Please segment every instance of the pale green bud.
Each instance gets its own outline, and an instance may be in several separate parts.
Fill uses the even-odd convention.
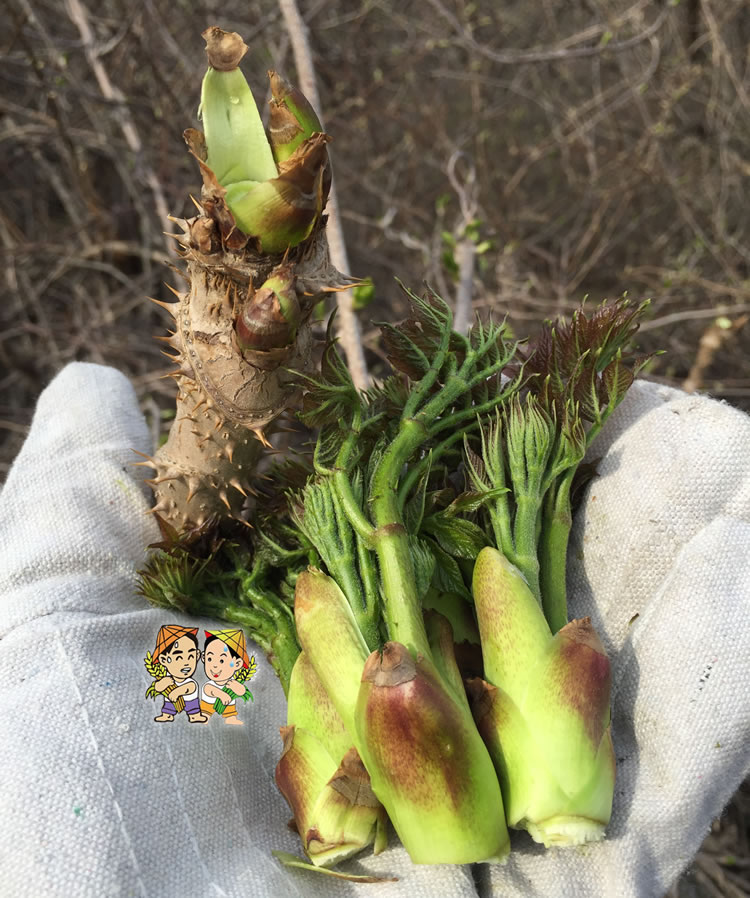
[[[429,662],[419,656],[415,662],[404,645],[390,642],[369,657],[363,673],[356,714],[357,745],[372,780],[373,790],[385,807],[404,846],[415,863],[463,863],[503,860],[510,850],[500,790],[490,757],[464,701],[459,701]]]
[[[553,638],[540,607],[518,570],[498,551],[487,547],[479,554],[475,567],[473,589],[488,683],[473,680],[470,692],[475,719],[495,764],[503,792],[509,826],[527,829],[534,839],[547,845],[573,845],[602,838],[610,817],[614,787],[615,765],[610,732],[610,700],[611,676],[609,660],[588,618],[569,622]]]

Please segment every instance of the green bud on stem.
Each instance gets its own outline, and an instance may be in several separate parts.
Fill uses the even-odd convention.
[[[328,157],[326,145],[329,139],[326,134],[316,134],[301,144],[291,157],[279,167],[279,176],[267,181],[241,180],[226,185],[226,203],[233,215],[238,226],[244,233],[258,238],[263,252],[279,253],[297,245],[309,236],[321,215],[327,195],[324,178]]]
[[[277,113],[296,122],[295,112],[301,116],[291,143],[287,140],[275,159],[249,85],[238,66],[247,48],[239,35],[214,27],[205,30],[209,68],[203,80],[201,102],[204,135],[191,129],[188,139],[189,146],[200,163],[204,181],[204,206],[207,199],[214,205],[226,205],[237,227],[244,235],[255,238],[264,253],[282,253],[308,238],[320,218],[331,185],[327,147],[328,136],[322,133],[316,117],[313,122],[298,91],[284,91],[277,76],[272,81],[283,96]]]
[[[285,745],[275,773],[277,785],[292,809],[304,849],[316,866],[331,866],[373,844],[376,854],[385,848],[387,837],[385,810],[372,792],[367,772],[353,746],[337,765],[323,744],[311,733],[300,727],[289,726],[280,728]]]
[[[311,664],[349,732],[353,737],[355,732],[354,715],[361,678],[369,653],[348,601],[334,580],[321,572],[312,568],[298,575],[295,591],[295,621],[299,641]]]
[[[295,276],[291,266],[284,265],[277,267],[258,290],[249,289],[248,296],[241,306],[235,325],[238,343],[248,361],[260,368],[267,366],[262,363],[267,360],[269,365],[278,364],[285,356],[285,350],[294,343],[301,318],[301,311],[295,287]]]
[[[301,91],[291,85],[274,71],[268,71],[272,96],[270,103],[270,118],[268,134],[273,156],[280,168],[305,141],[324,130],[315,110]],[[331,166],[326,152],[326,159],[323,167],[322,182],[324,199],[329,195],[332,178]]]
[[[288,696],[287,727],[282,728],[284,748],[276,769],[277,785],[289,804],[305,850],[314,864],[327,866],[354,854],[373,843],[376,854],[385,848],[387,838],[385,810],[373,795],[368,775],[338,714],[306,653],[301,652],[292,672]]]
[[[615,769],[610,729],[611,665],[588,618],[570,622],[553,637],[537,601],[517,569],[497,549],[484,548],[476,560],[473,589],[488,683],[473,681],[470,695],[477,725],[493,757],[503,791],[508,823],[512,827],[527,829],[534,839],[548,845],[573,845],[602,838],[611,814]]]
[[[238,66],[247,49],[239,34],[225,32],[215,26],[202,33],[206,41],[209,68],[204,77],[201,96],[201,106],[207,156],[206,163],[223,186],[239,181],[263,181],[277,177],[278,172],[253,95],[245,78]]]
[[[357,746],[371,778],[374,792],[382,802],[412,860],[416,863],[465,863],[502,860],[509,852],[509,840],[504,818],[502,798],[491,761],[468,710],[443,683],[437,671],[421,656],[414,660],[405,646],[389,641],[380,652],[372,652],[365,667],[356,710]]]
[[[323,128],[315,111],[307,99],[298,88],[294,87],[274,71],[268,71],[272,95],[270,103],[269,139],[275,160],[279,164],[287,160],[304,141],[316,133],[323,132]]]

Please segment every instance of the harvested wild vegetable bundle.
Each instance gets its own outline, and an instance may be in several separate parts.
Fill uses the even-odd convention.
[[[179,414],[166,445],[152,461],[163,540],[141,574],[140,590],[153,604],[226,620],[242,627],[268,656],[288,697],[288,710],[276,780],[295,817],[304,851],[315,866],[329,866],[371,845],[376,853],[385,847],[388,817],[415,863],[501,861],[509,851],[508,827],[524,828],[544,845],[572,845],[601,838],[610,816],[614,782],[609,662],[589,619],[567,622],[565,569],[572,497],[585,452],[646,361],[628,355],[644,307],[622,300],[546,328],[528,347],[511,340],[503,324],[477,322],[467,335],[453,332],[451,311],[438,295],[407,293],[410,315],[401,325],[382,325],[382,343],[395,373],[366,392],[357,391],[329,333],[319,372],[313,374],[308,314],[321,293],[343,280],[328,264],[321,218],[330,180],[324,134],[304,98],[273,74],[270,144],[238,63],[246,48],[238,36],[208,29],[209,68],[201,93],[205,135],[189,132],[186,139],[204,174],[200,216],[183,224],[183,248],[192,285],[173,310],[178,330],[168,340],[178,352]],[[269,485],[247,483],[260,443],[250,438],[280,413],[293,394],[303,397],[299,421],[315,435],[312,455],[276,465]],[[251,522],[244,495],[251,488],[256,496],[251,532],[222,527],[221,517]]]
[[[450,310],[436,295],[409,295],[411,316],[398,327],[383,326],[383,339],[396,374],[366,393],[356,391],[332,340],[324,350],[321,374],[302,376],[307,385],[301,420],[319,432],[307,475],[298,463],[275,470],[273,491],[259,497],[258,537],[253,558],[223,545],[215,552],[213,571],[233,560],[219,578],[221,589],[206,586],[178,606],[241,623],[267,648],[287,690],[289,709],[276,781],[293,811],[306,853],[315,864],[329,865],[371,844],[377,852],[384,847],[386,813],[415,863],[454,863],[503,859],[509,848],[506,826],[521,827],[549,846],[600,839],[611,811],[615,768],[610,735],[609,662],[588,619],[560,626],[545,619],[544,602],[549,562],[563,579],[573,477],[587,445],[622,398],[642,360],[630,360],[624,352],[623,329],[630,338],[642,309],[618,302],[595,311],[596,329],[582,310],[574,320],[578,355],[568,375],[507,339],[503,326],[477,324],[467,337],[452,331]],[[274,621],[280,626],[277,640],[292,647],[283,666],[271,643]],[[558,341],[565,330],[546,328],[538,345]],[[564,588],[556,588],[555,614],[565,616]],[[162,579],[157,573],[150,581],[152,601]],[[591,399],[582,417],[582,383]],[[287,486],[286,513],[279,498]]]

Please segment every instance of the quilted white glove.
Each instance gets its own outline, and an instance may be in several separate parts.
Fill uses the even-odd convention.
[[[393,838],[386,853],[350,861],[346,870],[398,877],[398,882],[358,885],[282,867],[270,856],[273,848],[300,854],[298,839],[285,826],[291,814],[272,781],[286,712],[282,689],[258,650],[259,672],[251,683],[254,700],[238,710],[245,726],[190,725],[183,714],[170,723],[154,723],[159,706],[143,696],[150,680],[142,662],[163,623],[214,629],[221,622],[191,619],[149,608],[135,593],[135,571],[143,563],[145,546],[159,537],[131,450],[149,451],[148,434],[129,381],[113,369],[77,363],[67,367],[41,396],[32,428],[0,496],[0,690],[2,787],[0,797],[0,893],[12,896],[229,896],[233,898],[370,895],[386,898],[574,896],[578,898],[659,898],[694,855],[710,825],[750,769],[750,419],[726,405],[638,381],[593,447],[603,457],[577,517],[570,548],[570,615],[592,617],[613,662],[613,735],[618,764],[614,811],[606,842],[549,852],[517,833],[506,866],[417,867]]]

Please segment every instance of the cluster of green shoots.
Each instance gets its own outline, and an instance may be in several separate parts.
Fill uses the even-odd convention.
[[[315,435],[311,454],[278,466],[260,499],[251,543],[239,545],[204,532],[167,536],[141,576],[141,590],[153,603],[242,625],[269,657],[289,700],[276,781],[293,811],[304,850],[313,865],[329,866],[371,845],[378,852],[386,846],[387,818],[416,863],[461,863],[503,860],[510,850],[508,827],[524,829],[545,846],[575,845],[602,838],[611,814],[615,769],[610,730],[610,665],[589,619],[568,621],[565,580],[574,488],[585,476],[583,456],[646,360],[630,356],[630,345],[644,307],[620,301],[577,312],[569,322],[547,323],[533,344],[514,342],[504,324],[477,322],[466,336],[453,331],[450,308],[434,293],[419,296],[407,291],[411,314],[400,326],[383,325],[381,338],[395,373],[365,393],[356,390],[332,339],[326,344],[319,376],[300,376],[307,390],[300,420]]]
[[[538,843],[563,846],[601,839],[610,817],[615,773],[610,728],[610,665],[589,619],[568,621],[565,581],[573,498],[587,450],[645,362],[629,354],[643,308],[621,300],[546,326],[532,345],[512,340],[504,324],[477,322],[467,335],[453,331],[451,310],[436,294],[408,294],[409,317],[398,326],[382,325],[382,341],[394,372],[377,387],[358,392],[329,334],[318,375],[298,374],[305,401],[298,418],[314,438],[312,451],[275,467],[268,487],[257,491],[254,526],[241,539],[218,527],[216,514],[194,517],[180,506],[196,496],[191,474],[186,495],[174,488],[175,473],[164,474],[173,523],[161,516],[162,539],[141,575],[140,590],[155,605],[222,619],[242,627],[266,654],[288,696],[287,718],[275,780],[292,809],[305,853],[315,867],[328,867],[368,847],[384,850],[389,821],[416,863],[503,861],[510,849],[508,827],[527,830]],[[212,336],[203,349],[239,345],[249,368],[270,369],[269,352],[293,349],[303,298],[326,288],[327,278],[311,273],[309,256],[330,184],[325,133],[303,96],[273,74],[269,135],[238,65],[246,48],[238,36],[213,28],[206,32],[209,62],[202,93],[203,134],[191,130],[186,137],[203,173],[202,216],[184,224],[195,267],[229,265],[233,290],[256,277],[238,254],[251,240],[262,285],[222,333],[221,301],[204,310],[195,284],[180,319],[207,314]],[[244,496],[238,451],[219,445],[224,481]],[[237,520],[246,512],[220,488],[218,495]],[[187,347],[207,336],[204,325],[184,332]],[[243,390],[236,389],[229,403],[210,393],[225,415]],[[187,470],[175,440],[173,469]],[[208,382],[191,368],[191,391]],[[193,455],[208,451],[198,429]],[[238,416],[238,442],[249,420]],[[197,408],[187,418],[201,424]],[[228,426],[219,415],[216,432]]]

